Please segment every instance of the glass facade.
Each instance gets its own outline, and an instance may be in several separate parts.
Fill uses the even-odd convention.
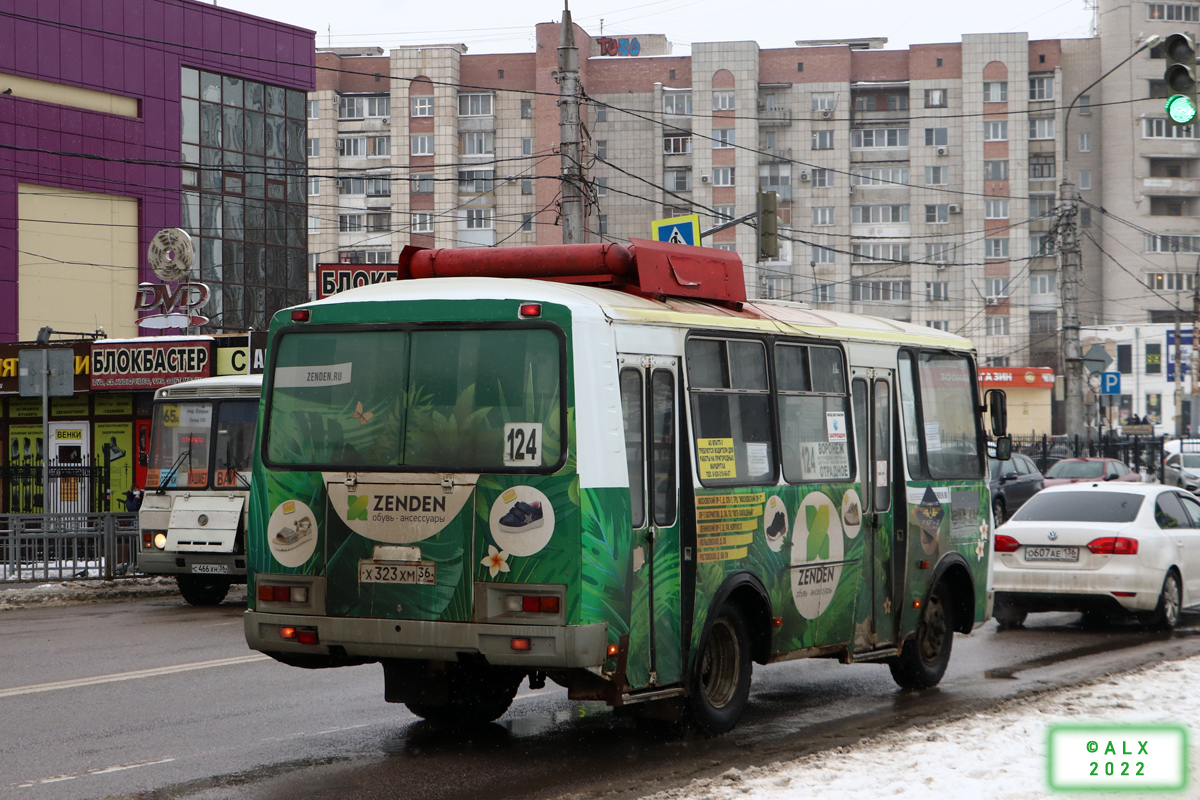
[[[183,209],[181,226],[193,236],[199,263],[199,277],[212,291],[204,313],[210,320],[200,331],[214,333],[264,329],[274,311],[307,300],[307,160],[306,95],[302,92],[184,67],[181,74],[182,113]]]

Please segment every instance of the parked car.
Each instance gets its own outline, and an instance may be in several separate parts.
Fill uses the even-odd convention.
[[[1043,476],[1031,459],[1024,455],[1014,453],[1009,461],[1000,461],[994,458],[989,458],[991,499],[996,525],[1000,525],[1031,497],[1043,488]]]
[[[1176,453],[1168,457],[1164,465],[1164,484],[1180,487],[1195,494],[1200,492],[1200,453],[1189,453]]]
[[[993,559],[994,615],[1002,628],[1019,626],[1031,611],[1082,611],[1086,614],[1134,614],[1146,625],[1171,629],[1177,624],[1181,609],[1200,604],[1200,500],[1176,488],[1162,485],[1112,481],[1051,486],[1034,496],[995,534]]]
[[[1066,458],[1052,465],[1045,474],[1045,487],[1087,481],[1106,481],[1141,482],[1141,475],[1131,470],[1119,460],[1099,457]]]

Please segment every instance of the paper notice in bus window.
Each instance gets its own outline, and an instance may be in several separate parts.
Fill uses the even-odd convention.
[[[703,438],[697,440],[697,458],[701,480],[716,480],[737,478],[733,438]]]
[[[179,417],[180,409],[178,405],[164,405],[160,407],[161,416],[164,427],[179,427]]]
[[[280,367],[275,370],[274,387],[279,388],[297,388],[320,387],[350,384],[352,376],[352,362],[338,364],[295,367]]]
[[[197,487],[202,488],[207,486],[208,482],[208,470],[189,470],[187,474],[188,478],[187,483],[188,487]]]
[[[146,475],[146,488],[153,488],[158,486],[160,482],[160,469],[148,469]]]
[[[759,443],[747,442],[746,446],[748,473],[752,476],[764,475],[771,471],[768,447],[768,443]]]
[[[826,412],[826,417],[828,441],[832,442],[839,441],[847,441],[847,436],[845,418],[845,412]]]
[[[185,404],[181,406],[180,424],[185,427],[190,428],[207,428],[211,426],[212,412],[212,408],[211,404],[206,403],[204,404]]]
[[[940,439],[940,422],[927,422],[925,426],[926,448],[927,452],[934,452],[941,451],[942,447]]]

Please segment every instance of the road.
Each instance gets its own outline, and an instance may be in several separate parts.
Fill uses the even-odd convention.
[[[750,708],[734,733],[712,740],[678,736],[668,729],[615,717],[603,704],[570,702],[558,687],[522,692],[501,722],[471,732],[442,730],[419,721],[402,706],[384,704],[382,673],[377,666],[311,672],[287,667],[245,649],[241,624],[244,603],[228,602],[217,608],[195,609],[172,597],[100,605],[21,609],[0,614],[0,798],[64,798],[393,798],[551,798],[573,793],[633,797],[732,767],[762,764],[845,743],[891,728],[977,710],[986,704],[1181,655],[1200,654],[1200,614],[1187,614],[1174,634],[1147,633],[1129,625],[1084,630],[1074,614],[1032,615],[1025,630],[998,632],[993,621],[969,636],[957,635],[949,671],[939,688],[922,693],[899,693],[885,666],[805,661],[756,668]]]

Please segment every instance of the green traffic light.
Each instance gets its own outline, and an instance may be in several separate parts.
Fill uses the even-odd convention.
[[[1191,123],[1197,117],[1197,110],[1193,102],[1189,97],[1182,95],[1173,95],[1165,102],[1165,109],[1169,117],[1174,123],[1182,125]]]

